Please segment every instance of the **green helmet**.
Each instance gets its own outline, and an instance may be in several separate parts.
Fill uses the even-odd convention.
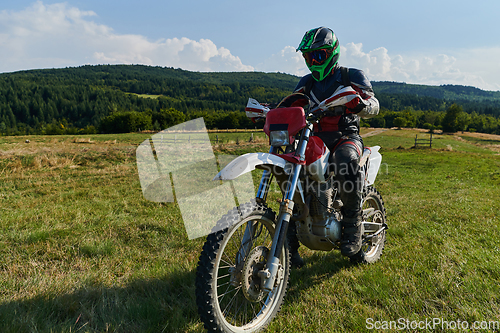
[[[337,63],[340,55],[340,49],[337,37],[331,29],[324,27],[320,27],[306,32],[297,50],[302,52],[304,58],[309,69],[312,73],[313,78],[318,81],[322,81],[327,76],[328,76]]]

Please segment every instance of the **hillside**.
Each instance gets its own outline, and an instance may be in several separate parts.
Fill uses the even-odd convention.
[[[382,106],[390,110],[401,110],[407,107],[411,107],[416,110],[423,110],[444,111],[452,103],[456,103],[462,106],[466,112],[470,113],[474,111],[480,114],[500,115],[500,91],[495,92],[491,91],[485,91],[474,87],[457,85],[449,85],[433,86],[410,84],[394,82],[372,82],[376,94],[380,101]]]
[[[434,97],[439,99],[458,100],[494,101],[500,99],[500,91],[495,92],[491,91],[485,91],[471,86],[451,85],[432,86],[382,81],[380,82],[373,82],[374,87],[378,93],[403,94]]]
[[[248,98],[252,96],[261,100],[278,100],[287,95],[295,84],[296,78],[290,75],[257,73],[199,73],[184,71],[179,69],[139,66],[104,65],[73,68],[24,71],[0,75],[0,133],[5,132],[37,133],[48,125],[74,126],[76,128],[97,127],[102,119],[111,113],[120,111],[157,112],[163,109],[173,108],[186,114],[219,112],[243,111]]]
[[[0,134],[59,134],[73,129],[71,133],[89,133],[98,131],[102,120],[112,113],[133,111],[148,117],[144,122],[153,126],[156,119],[165,119],[154,115],[161,111],[174,109],[181,112],[185,119],[202,116],[206,117],[212,127],[241,127],[252,126],[241,114],[250,96],[262,102],[277,102],[292,91],[299,78],[289,74],[252,72],[234,73],[207,73],[191,72],[179,69],[133,65],[100,65],[73,68],[34,70],[0,74]],[[500,116],[500,92],[490,92],[471,87],[455,86],[428,86],[389,82],[373,82],[374,89],[383,110],[397,111],[412,110],[444,111],[453,103],[458,103],[466,112]],[[221,123],[221,117],[227,118]],[[163,125],[160,121],[157,126]]]

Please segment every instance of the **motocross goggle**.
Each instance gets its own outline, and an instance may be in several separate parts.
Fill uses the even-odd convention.
[[[313,66],[320,66],[324,64],[331,57],[333,53],[333,48],[321,48],[323,49],[318,49],[302,53],[307,65],[310,67]]]

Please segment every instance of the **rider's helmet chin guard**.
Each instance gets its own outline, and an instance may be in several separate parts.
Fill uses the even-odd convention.
[[[310,30],[306,32],[297,50],[297,51],[301,51],[307,65],[312,74],[313,78],[317,81],[321,81],[330,74],[333,68],[337,65],[340,54],[340,49],[337,37],[331,29],[325,27],[321,27]]]

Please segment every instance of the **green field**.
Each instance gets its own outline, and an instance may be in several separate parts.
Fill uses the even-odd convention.
[[[197,316],[194,287],[195,269],[204,239],[188,241],[177,205],[152,203],[143,199],[135,162],[135,149],[149,134],[124,134],[117,135],[0,137],[0,328],[0,332],[203,332],[203,326]],[[440,318],[449,322],[500,321],[500,162],[498,137],[483,138],[461,135],[434,135],[433,149],[411,149],[417,132],[409,130],[388,130],[365,139],[366,145],[382,145],[383,164],[375,185],[385,199],[389,227],[385,252],[381,260],[372,266],[352,265],[337,252],[316,252],[300,247],[307,266],[291,272],[290,287],[281,312],[269,327],[269,332],[368,332],[367,323],[396,321],[400,319],[418,322]],[[255,133],[256,143],[249,143],[250,133],[210,133],[216,152],[239,154],[257,149],[267,151],[265,139]],[[214,143],[216,134],[221,142]]]

